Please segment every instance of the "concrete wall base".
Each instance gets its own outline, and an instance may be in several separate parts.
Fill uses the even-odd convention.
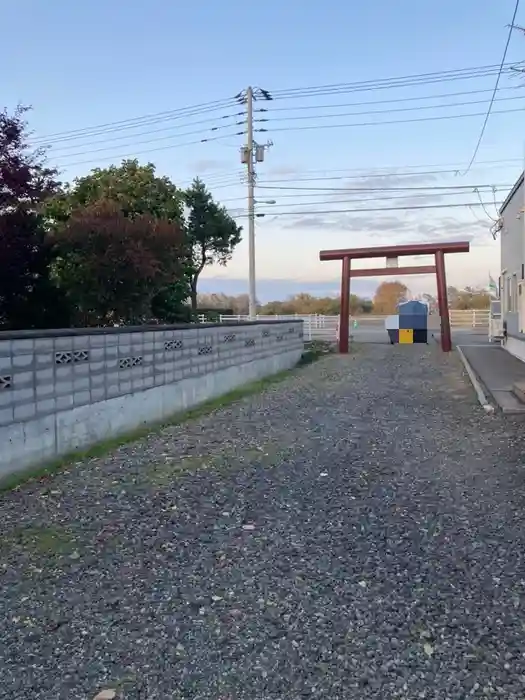
[[[157,423],[206,401],[223,395],[246,384],[294,367],[299,362],[302,352],[300,348],[288,352],[249,362],[199,376],[187,378],[177,382],[58,412],[52,415],[0,427],[0,478],[59,457],[79,449],[84,449],[107,439],[117,437],[145,425]]]

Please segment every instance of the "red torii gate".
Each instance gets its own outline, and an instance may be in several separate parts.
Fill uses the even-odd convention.
[[[452,347],[446,283],[445,262],[445,253],[456,253],[469,252],[469,242],[463,241],[459,242],[438,243],[372,247],[321,251],[319,257],[321,261],[342,260],[341,299],[339,333],[339,353],[348,353],[349,349],[350,283],[350,277],[358,277],[391,275],[426,274],[435,273],[437,282],[438,306],[441,324],[441,345],[443,351],[449,352]],[[368,269],[356,269],[351,272],[351,259],[359,259],[380,258],[395,259],[396,266],[391,267]],[[424,255],[434,254],[435,258],[435,265],[431,265],[407,267],[397,267],[397,258],[405,256]]]

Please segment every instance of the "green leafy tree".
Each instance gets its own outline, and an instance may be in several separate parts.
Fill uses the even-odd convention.
[[[75,225],[79,225],[79,214],[83,208],[97,207],[101,205],[107,209],[110,203],[120,210],[124,217],[132,219],[143,215],[151,225],[153,220],[162,222],[163,230],[167,230],[167,222],[175,225],[172,251],[167,245],[166,253],[173,263],[171,253],[178,255],[177,276],[170,278],[160,275],[156,278],[157,288],[151,299],[151,312],[159,320],[166,322],[188,320],[188,312],[184,305],[189,296],[189,282],[191,274],[190,257],[187,249],[181,242],[184,194],[169,178],[158,176],[154,164],[141,165],[135,160],[125,160],[118,166],[113,165],[104,169],[97,168],[87,175],[77,179],[70,185],[65,187],[47,206],[46,212],[50,226],[58,232],[75,216]],[[63,286],[74,284],[71,277],[65,278],[66,268],[63,264],[56,268]],[[102,247],[99,251],[100,270],[106,269],[108,265],[105,252]],[[91,297],[96,298],[97,288],[94,279],[86,278],[84,284],[93,286]],[[94,251],[90,252],[90,270],[95,271]],[[118,231],[124,231],[123,222],[119,222]],[[93,222],[93,209],[89,213]],[[107,233],[107,221],[104,226]]]
[[[47,208],[47,213],[52,222],[66,222],[75,210],[103,201],[111,201],[117,204],[125,216],[145,215],[182,224],[183,204],[183,193],[166,177],[157,176],[154,164],[140,165],[137,160],[124,160],[119,167],[114,165],[104,169],[97,168],[87,175],[76,179],[51,201]]]
[[[188,211],[185,224],[186,239],[191,263],[189,269],[189,280],[191,304],[194,313],[197,309],[197,288],[199,276],[207,265],[217,264],[224,265],[231,259],[233,251],[241,240],[242,228],[238,226],[225,208],[216,203],[202,181],[195,179],[190,187],[185,191],[185,201]]]
[[[186,303],[188,298],[188,279],[184,271],[177,281],[169,284],[156,293],[152,299],[151,310],[153,317],[162,323],[174,324],[177,323],[189,323],[195,320],[195,315],[192,311],[191,307]]]
[[[181,259],[184,243],[183,231],[176,222],[158,218],[145,214],[126,216],[117,202],[102,200],[74,210],[65,224],[56,230],[55,241],[59,256],[55,265],[56,276],[75,310],[77,322],[89,326],[97,325],[141,323],[150,319],[152,301],[159,288],[165,287],[181,274]]]

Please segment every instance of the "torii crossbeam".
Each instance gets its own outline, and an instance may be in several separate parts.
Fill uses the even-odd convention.
[[[445,254],[469,252],[470,247],[467,241],[451,242],[358,248],[320,251],[319,257],[321,261],[342,260],[341,297],[339,333],[339,353],[349,353],[350,277],[380,276],[385,275],[436,274],[438,302],[441,326],[441,345],[443,351],[449,352],[452,346],[448,304],[445,265]],[[398,267],[397,262],[399,257],[412,256],[417,255],[434,255],[435,264],[431,265],[407,267]],[[351,260],[377,258],[385,257],[387,261],[387,268],[358,269],[351,271]],[[394,264],[388,267],[388,261]]]

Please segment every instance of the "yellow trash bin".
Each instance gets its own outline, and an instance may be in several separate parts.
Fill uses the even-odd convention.
[[[402,344],[413,344],[413,329],[399,329],[399,343]]]

